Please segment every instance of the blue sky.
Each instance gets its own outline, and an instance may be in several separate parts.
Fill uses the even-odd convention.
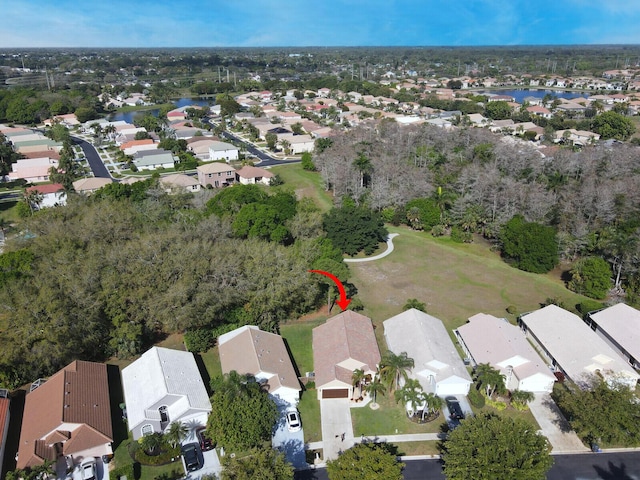
[[[315,0],[172,0],[92,0],[80,2],[76,0],[20,0],[3,2],[0,47],[165,47],[338,46],[433,46],[559,44],[640,44],[640,0]]]

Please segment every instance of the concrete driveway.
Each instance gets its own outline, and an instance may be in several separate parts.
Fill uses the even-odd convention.
[[[320,400],[321,419],[323,444],[323,459],[325,461],[337,458],[340,453],[352,447],[354,443],[353,429],[350,408],[350,400],[347,398],[343,399],[324,399]]]
[[[583,453],[589,451],[571,429],[568,423],[549,394],[545,394],[537,393],[533,402],[529,403],[529,407],[540,427],[542,434],[546,436],[552,446],[552,452],[555,454],[568,453]]]
[[[285,454],[286,459],[293,465],[295,469],[301,469],[308,468],[305,452],[304,433],[304,418],[301,418],[302,428],[296,432],[289,432],[285,414],[287,407],[283,407],[279,409],[280,415],[272,437],[272,446]]]
[[[446,395],[455,397],[458,401],[461,409],[465,417],[473,416],[473,412],[466,396],[462,395]],[[458,426],[460,421],[457,419],[451,417],[451,413],[448,408],[445,399],[447,397],[442,397],[443,403],[442,410],[449,426],[451,430],[452,429]]]

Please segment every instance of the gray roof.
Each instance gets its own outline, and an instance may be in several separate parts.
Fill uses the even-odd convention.
[[[175,158],[171,152],[165,152],[162,154],[141,155],[140,157],[134,158],[133,162],[137,166],[146,166],[166,164],[173,163],[175,162]]]
[[[214,141],[209,145],[209,149],[215,151],[217,151],[240,150],[234,145],[226,142]]]
[[[599,328],[609,336],[633,357],[640,362],[640,311],[623,303],[620,303],[590,315],[593,320],[598,324]]]
[[[385,336],[388,348],[395,353],[406,352],[414,361],[411,377],[419,380],[425,391],[430,391],[429,377],[433,376],[438,383],[448,379],[463,382],[471,383],[471,378],[448,333],[442,321],[428,314],[412,308],[383,322]]]
[[[562,370],[575,382],[581,382],[598,371],[608,379],[612,379],[618,376],[624,376],[626,381],[630,384],[635,383],[640,377],[620,355],[599,336],[578,316],[555,305],[549,305],[543,308],[521,316],[521,321],[544,348],[555,360]]]
[[[146,418],[145,410],[167,396],[176,396],[186,398],[187,402],[186,408],[203,410],[211,412],[211,404],[206,389],[192,353],[159,347],[152,347],[137,360],[125,368],[121,372],[128,419],[130,428],[140,424]]]

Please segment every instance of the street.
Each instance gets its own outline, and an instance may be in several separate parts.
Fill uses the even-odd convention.
[[[104,164],[94,146],[88,142],[78,137],[73,136],[71,137],[75,144],[79,145],[83,151],[86,158],[95,177],[108,178],[112,178],[108,170]]]
[[[623,453],[611,453],[589,454],[563,455],[554,456],[555,463],[547,475],[547,480],[640,480],[640,452],[627,452]],[[403,474],[404,480],[445,480],[439,460],[407,460]],[[322,469],[296,472],[295,479],[300,480],[328,480],[326,469]]]

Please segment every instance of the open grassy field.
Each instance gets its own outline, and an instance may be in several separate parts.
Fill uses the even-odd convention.
[[[323,211],[327,211],[332,207],[333,203],[330,193],[324,191],[321,177],[318,173],[304,170],[300,164],[292,164],[288,165],[284,165],[271,168],[271,172],[280,176],[284,182],[283,188],[293,189],[298,198],[307,197],[312,198],[318,207]]]
[[[364,314],[372,318],[382,351],[386,349],[383,339],[382,322],[388,318],[401,312],[406,299],[415,298],[426,304],[428,313],[441,319],[450,330],[464,324],[469,317],[479,312],[483,312],[514,321],[517,316],[506,313],[506,308],[513,304],[519,314],[537,309],[549,297],[559,298],[570,307],[585,299],[567,290],[556,272],[545,275],[532,274],[518,270],[508,265],[484,243],[463,244],[452,243],[448,238],[433,238],[428,234],[401,227],[390,227],[389,231],[401,234],[394,239],[395,250],[390,256],[375,261],[349,265],[351,278],[365,307]]]

